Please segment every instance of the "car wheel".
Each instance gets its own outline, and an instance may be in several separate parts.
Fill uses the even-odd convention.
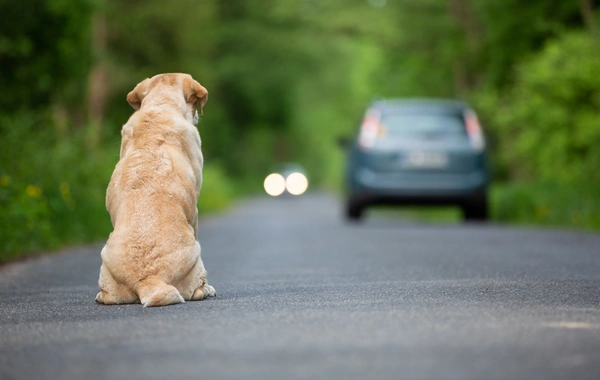
[[[350,221],[359,221],[363,218],[365,207],[364,205],[358,202],[351,200],[350,199],[347,203],[346,208],[346,218]]]
[[[465,221],[487,221],[489,217],[489,212],[488,208],[487,195],[483,194],[474,199],[467,202],[466,204],[462,205],[463,215]]]

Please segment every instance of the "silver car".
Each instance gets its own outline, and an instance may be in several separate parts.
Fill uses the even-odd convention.
[[[427,205],[456,205],[461,207],[465,220],[486,220],[488,216],[487,190],[490,177],[486,156],[486,144],[483,132],[475,112],[469,105],[461,101],[429,99],[392,99],[372,102],[367,108],[355,138],[345,143],[348,153],[346,173],[346,196],[345,212],[348,219],[355,220],[362,218],[367,207],[378,204]]]

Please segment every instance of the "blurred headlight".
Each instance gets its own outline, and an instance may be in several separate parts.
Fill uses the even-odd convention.
[[[272,196],[278,196],[282,194],[285,190],[286,186],[286,182],[283,176],[277,173],[272,173],[265,178],[264,184],[264,188],[267,193]]]
[[[296,172],[291,174],[286,178],[285,182],[285,186],[288,192],[294,195],[301,195],[307,190],[308,184],[307,178],[301,173]]]

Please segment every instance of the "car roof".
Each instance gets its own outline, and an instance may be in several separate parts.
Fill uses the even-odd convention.
[[[384,113],[404,112],[433,113],[441,113],[445,114],[449,113],[454,114],[454,113],[461,114],[466,110],[471,108],[467,103],[459,100],[451,99],[421,98],[399,98],[395,99],[386,99],[376,100],[371,103],[370,108],[375,108],[380,110]]]

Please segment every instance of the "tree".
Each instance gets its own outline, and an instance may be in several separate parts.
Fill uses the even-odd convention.
[[[90,19],[95,6],[93,0],[84,0],[73,2],[66,0],[33,0],[28,2],[4,0],[0,3],[0,69],[2,73],[0,77],[0,112],[12,112],[18,109],[42,109],[54,103],[61,103],[72,105],[80,99],[85,90],[84,82],[91,61],[90,46],[88,42],[90,37]]]

